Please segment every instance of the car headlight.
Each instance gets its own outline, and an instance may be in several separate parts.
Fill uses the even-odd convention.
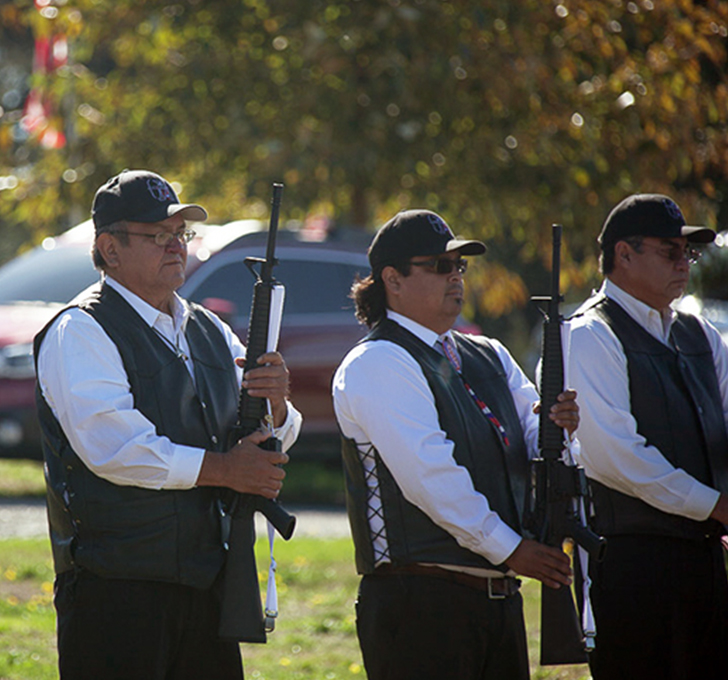
[[[5,346],[0,348],[0,378],[21,379],[33,378],[35,374],[34,360],[32,350],[32,343],[19,343]]]

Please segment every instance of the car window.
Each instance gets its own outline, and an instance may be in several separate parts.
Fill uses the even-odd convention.
[[[94,269],[89,251],[86,247],[67,247],[49,250],[38,247],[26,254],[13,259],[0,268],[0,305],[23,301],[38,301],[66,303],[82,290],[99,279],[99,273]]]
[[[280,261],[274,272],[274,277],[285,286],[286,292],[284,312],[286,316],[296,314],[318,314],[345,311],[353,314],[353,304],[348,294],[356,273],[366,274],[362,267],[345,263],[293,260]],[[248,318],[255,279],[244,264],[238,261],[222,265],[192,288],[184,291],[184,296],[193,301],[210,306],[211,299],[231,302],[234,306],[233,317],[239,320]]]

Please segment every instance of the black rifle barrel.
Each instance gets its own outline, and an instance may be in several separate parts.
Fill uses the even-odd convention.
[[[269,324],[273,291],[276,284],[273,274],[273,269],[276,264],[275,249],[283,185],[276,182],[273,186],[272,206],[267,243],[266,256],[264,260],[250,257],[245,260],[246,265],[256,278],[248,327],[246,346],[246,369],[256,368],[259,357],[267,352]],[[267,404],[265,399],[250,397],[245,389],[241,387],[238,410],[238,423],[230,437],[234,442],[260,428],[260,424],[266,414]],[[255,269],[256,264],[261,265],[259,274]]]
[[[551,294],[547,299],[547,308],[543,326],[541,383],[540,387],[541,405],[539,432],[539,445],[543,459],[560,459],[564,446],[564,433],[562,428],[549,418],[549,410],[557,401],[558,395],[563,391],[564,371],[563,356],[561,344],[560,294],[559,290],[560,270],[560,257],[562,225],[552,225],[553,244],[552,261]]]
[[[541,408],[539,426],[539,440],[540,456],[532,462],[532,504],[527,522],[537,539],[549,545],[561,548],[565,539],[570,538],[599,560],[604,554],[605,539],[597,535],[582,522],[577,512],[578,503],[589,492],[583,469],[574,465],[568,465],[561,459],[565,444],[564,430],[549,418],[549,411],[564,388],[564,366],[561,339],[560,294],[559,290],[562,225],[552,225],[553,259],[550,297],[532,298],[548,304],[544,315],[541,370]],[[541,639],[541,665],[583,663],[587,660],[584,637],[578,618],[571,589],[564,586],[555,590],[542,584]]]
[[[219,633],[222,638],[248,642],[266,642],[266,633],[273,629],[263,615],[254,551],[255,537],[254,514],[260,511],[287,541],[292,535],[295,527],[295,517],[290,514],[276,501],[258,495],[223,492],[230,525],[224,574]],[[246,368],[256,368],[258,358],[267,351],[272,295],[275,284],[272,271],[275,264],[275,245],[283,184],[274,184],[266,259],[246,258],[246,264],[256,278],[248,331],[246,359]],[[238,420],[228,435],[228,449],[232,448],[240,439],[259,429],[267,411],[266,399],[251,397],[241,385],[238,409]],[[281,442],[271,436],[259,446],[264,449],[280,451]],[[255,271],[254,264],[260,264],[260,273]]]

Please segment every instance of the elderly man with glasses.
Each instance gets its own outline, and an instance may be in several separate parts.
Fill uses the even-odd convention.
[[[597,645],[589,660],[594,680],[639,678],[719,680],[728,674],[728,587],[721,540],[728,517],[728,348],[718,331],[704,319],[675,311],[670,305],[685,292],[691,267],[701,253],[694,247],[711,243],[716,233],[705,227],[687,226],[681,210],[670,198],[657,194],[635,194],[623,200],[609,213],[599,237],[604,285],[570,320],[566,378],[579,394],[581,413],[579,460],[591,479],[596,513],[595,529],[609,540],[605,560],[590,565],[592,603],[596,620]]]
[[[483,242],[458,239],[439,215],[423,209],[399,213],[378,231],[368,251],[372,275],[355,282],[352,291],[357,317],[371,328],[367,337],[349,352],[335,374],[333,385],[334,406],[342,433],[348,510],[356,551],[357,568],[362,577],[357,604],[357,631],[369,680],[399,679],[521,680],[530,677],[518,574],[535,578],[553,587],[567,587],[571,580],[570,561],[562,551],[523,537],[522,519],[526,499],[529,456],[537,451],[538,419],[533,409],[539,395],[501,342],[480,336],[466,336],[452,329],[463,307],[466,257],[486,252]],[[579,423],[574,391],[566,391],[550,416],[571,434]]]
[[[220,487],[275,499],[281,488],[287,454],[258,447],[269,436],[257,431],[227,450],[229,432],[235,423],[246,349],[226,324],[205,309],[182,299],[175,293],[186,277],[187,244],[194,235],[185,222],[206,220],[208,214],[198,205],[181,204],[168,181],[149,171],[125,171],[105,183],[96,193],[92,213],[96,236],[91,257],[104,275],[100,291],[60,312],[37,336],[38,404],[47,477],[50,530],[56,574],[55,590],[60,676],[63,680],[196,679],[240,680],[243,674],[238,643],[217,637],[219,613],[218,585],[225,559],[221,527]],[[247,366],[244,382],[251,396],[269,399],[276,433],[286,450],[299,435],[301,416],[288,401],[289,375],[280,353],[263,354],[257,367]]]

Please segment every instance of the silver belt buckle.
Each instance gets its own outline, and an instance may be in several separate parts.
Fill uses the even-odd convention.
[[[492,584],[495,579],[488,577],[487,581],[488,583],[487,593],[489,599],[498,600],[507,598],[507,593],[494,593],[492,589]],[[502,579],[497,579],[498,581],[502,581]]]

